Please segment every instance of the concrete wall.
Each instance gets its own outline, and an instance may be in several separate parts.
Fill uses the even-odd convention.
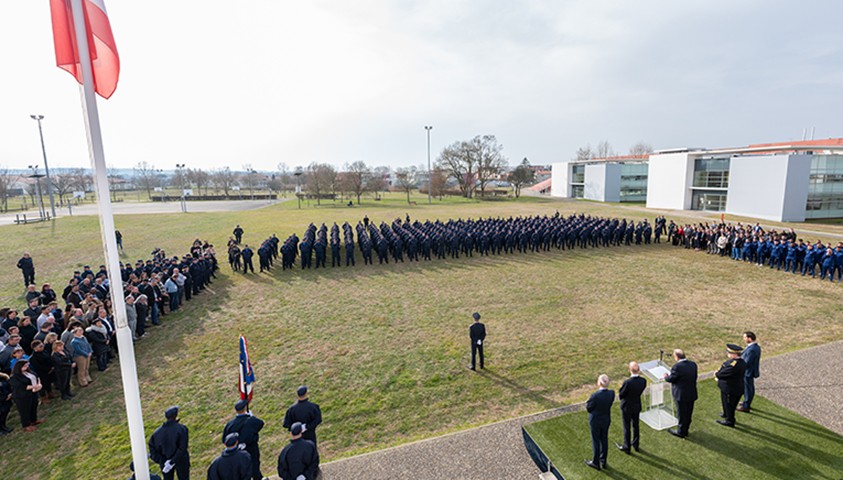
[[[569,162],[561,162],[552,164],[551,169],[551,197],[570,198],[571,194],[570,182],[569,181],[571,174],[571,166]]]
[[[621,169],[620,164],[590,164],[585,166],[585,176],[584,193],[583,197],[586,199],[604,202],[620,202],[620,191]]]
[[[751,156],[731,157],[729,183],[726,212],[731,214],[758,218],[775,221],[804,221],[808,190],[811,159],[811,155],[761,155]]]
[[[681,153],[653,154],[649,156],[647,197],[646,208],[685,210],[690,209],[691,203],[691,192],[689,187],[692,185],[694,164],[693,159],[686,151]]]

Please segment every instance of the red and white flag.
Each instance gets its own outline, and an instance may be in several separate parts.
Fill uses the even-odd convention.
[[[96,93],[107,99],[114,93],[118,82],[120,66],[116,46],[103,0],[82,0],[88,43],[93,70],[94,86]],[[81,85],[83,81],[78,51],[70,0],[50,0],[51,13],[57,66],[73,75]]]

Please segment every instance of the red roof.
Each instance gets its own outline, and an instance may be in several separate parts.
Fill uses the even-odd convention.
[[[616,156],[601,158],[594,158],[590,160],[594,161],[614,161],[637,160],[647,160],[650,154],[642,154],[640,155],[626,155]]]
[[[795,141],[787,142],[781,142],[758,144],[752,144],[747,147],[749,148],[761,148],[781,146],[828,146],[843,145],[843,138],[828,138],[829,139]]]

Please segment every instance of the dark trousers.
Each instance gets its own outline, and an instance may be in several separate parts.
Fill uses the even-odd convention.
[[[12,403],[11,401],[7,401],[3,398],[0,402],[0,430],[6,430],[8,429],[7,425],[7,421],[8,415],[11,409]]]
[[[732,425],[736,423],[735,416],[735,411],[741,397],[741,393],[732,393],[721,390],[721,402],[725,421]]]
[[[245,274],[249,272],[250,269],[252,273],[254,273],[254,269],[253,264],[251,258],[247,259],[244,259],[244,268],[243,273]]]
[[[754,377],[746,376],[744,379],[744,395],[743,408],[747,409],[751,408],[751,404],[755,394]]]
[[[474,369],[476,368],[476,357],[479,352],[480,364],[480,368],[483,369],[484,367],[484,358],[483,345],[478,345],[474,339],[471,344],[471,368]]]
[[[27,286],[32,285],[35,283],[35,274],[34,270],[30,271],[26,270],[23,270],[23,275],[25,287],[29,287]]]
[[[640,411],[633,411],[621,410],[622,414],[623,432],[623,447],[628,450],[632,447],[639,448],[639,419]]]
[[[37,393],[32,393],[23,398],[15,398],[14,401],[20,415],[21,423],[24,428],[34,424],[37,419],[38,395]]]
[[[251,458],[252,476],[252,480],[261,480],[264,478],[261,472],[260,467],[260,451],[257,445],[247,445],[246,452],[250,454]]]
[[[104,371],[108,366],[108,350],[105,351],[96,355],[96,360],[97,366],[99,371]]]
[[[593,455],[592,462],[597,465],[601,465],[607,463],[608,443],[608,432],[610,423],[608,421],[604,423],[596,422],[590,423],[590,427],[592,443]]]
[[[71,385],[70,381],[72,372],[72,368],[66,368],[58,369],[55,370],[56,384],[58,388],[61,393],[62,398],[66,398],[70,395],[71,391],[70,387]]]
[[[190,464],[189,460],[185,460],[178,464],[176,464],[174,468],[167,473],[162,472],[162,476],[163,480],[174,480],[177,474],[178,480],[189,480],[189,476]]]
[[[676,402],[678,418],[678,430],[681,435],[686,436],[688,435],[690,423],[691,423],[694,406],[694,401],[690,401],[688,402]]]

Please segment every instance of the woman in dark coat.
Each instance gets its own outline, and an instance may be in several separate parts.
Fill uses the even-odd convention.
[[[51,356],[57,386],[61,394],[62,400],[67,400],[73,397],[70,387],[70,382],[72,370],[75,365],[72,358],[65,351],[63,342],[59,340],[54,343],[54,350]]]
[[[106,328],[103,326],[100,318],[95,318],[92,325],[86,329],[86,336],[93,350],[93,356],[96,360],[97,366],[99,371],[105,371],[108,367],[108,358],[110,350],[108,343],[108,336]]]
[[[9,381],[12,388],[12,398],[17,408],[20,415],[23,431],[28,432],[35,431],[37,425],[44,422],[37,419],[38,395],[42,387],[37,375],[29,371],[29,361],[21,360],[16,363],[11,377]]]
[[[38,376],[42,383],[42,389],[40,393],[43,403],[49,403],[49,399],[55,397],[52,393],[52,384],[54,380],[54,370],[50,354],[45,348],[43,342],[37,340],[32,343],[33,352],[30,358],[30,365],[33,372]]]

